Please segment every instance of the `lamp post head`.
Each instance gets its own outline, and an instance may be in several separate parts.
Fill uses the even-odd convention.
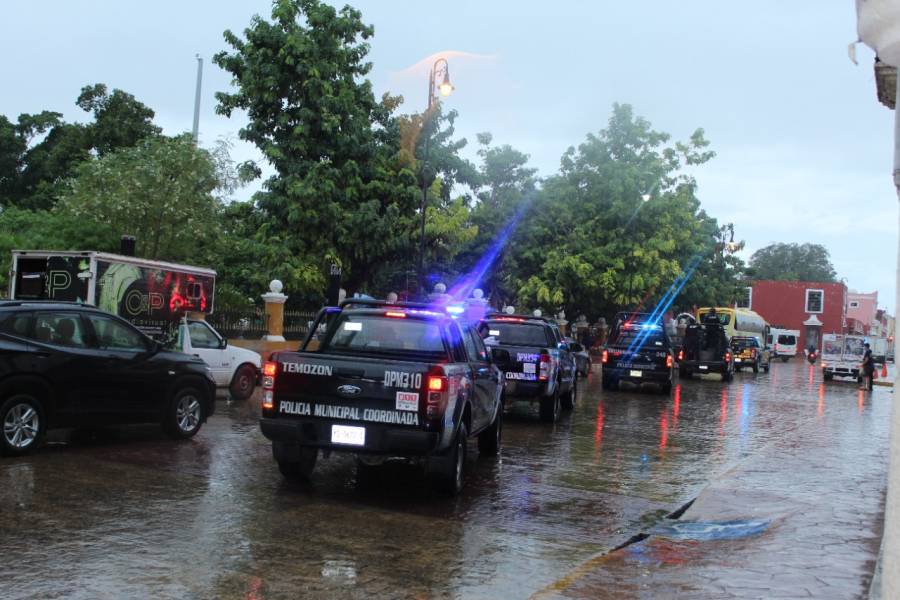
[[[455,88],[450,82],[449,73],[446,66],[445,67],[444,77],[442,82],[439,86],[439,90],[442,96],[447,97],[452,93]]]

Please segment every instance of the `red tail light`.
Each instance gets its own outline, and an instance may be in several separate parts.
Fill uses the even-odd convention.
[[[448,379],[442,367],[435,367],[427,374],[424,393],[426,398],[425,413],[426,422],[430,422],[429,426],[436,426],[439,422],[447,405],[449,388]]]
[[[666,367],[670,369],[673,365],[673,358],[671,354],[667,354],[666,359]]]
[[[683,349],[681,350],[679,350],[678,359],[679,361],[683,361],[684,359],[684,353]]]
[[[725,357],[725,362],[731,362],[731,354],[730,352],[726,352]]]
[[[445,376],[441,376],[429,375],[427,379],[427,387],[428,391],[441,392],[446,391],[447,387],[447,379]]]
[[[274,393],[275,379],[277,371],[277,362],[267,361],[263,367],[263,379],[262,383],[264,397],[263,395],[262,407],[265,409],[272,409],[274,406]]]
[[[603,349],[601,361],[604,364],[608,363],[609,355],[608,351]]]
[[[539,381],[545,381],[549,380],[551,364],[551,358],[549,354],[540,354]]]
[[[757,356],[757,351],[756,349],[752,349],[751,352],[751,357],[755,359]]]
[[[395,318],[404,318],[408,315],[404,312],[396,311],[387,311],[384,316]]]

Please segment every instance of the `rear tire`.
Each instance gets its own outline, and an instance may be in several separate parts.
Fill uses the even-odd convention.
[[[833,378],[833,374],[826,371],[824,372],[823,373],[823,377],[824,381],[831,381]]]
[[[602,378],[602,388],[605,390],[611,390],[614,386],[614,381],[611,376],[603,375]]]
[[[309,481],[311,475],[314,469],[318,456],[318,448],[313,448],[301,447],[300,452],[300,461],[294,461],[277,459],[278,468],[282,475],[287,479],[294,481]]]
[[[253,393],[255,389],[257,374],[256,370],[252,365],[244,364],[238,368],[233,377],[229,387],[230,396],[233,400],[240,401],[247,400]]]
[[[447,456],[441,457],[436,469],[431,472],[434,486],[440,492],[453,496],[457,495],[462,489],[465,479],[465,464],[467,449],[467,441],[468,433],[465,423],[461,423]]]
[[[725,382],[731,382],[733,379],[734,375],[732,371],[728,371],[726,370],[722,375],[722,380]]]
[[[682,378],[690,378],[691,376],[691,372],[685,367],[679,367],[679,377]]]
[[[479,455],[494,456],[498,454],[501,448],[502,426],[503,404],[501,402],[494,420],[490,426],[479,434],[478,440]]]
[[[667,395],[671,393],[672,389],[672,383],[671,381],[661,385],[661,393],[665,395]]]
[[[752,368],[755,375],[759,373],[760,366],[759,368],[759,363],[755,363]]]
[[[539,412],[541,421],[548,423],[556,423],[559,417],[561,400],[560,402],[559,384],[557,383],[555,391],[552,396],[546,396],[540,399],[540,407]]]
[[[786,363],[788,362],[790,357],[788,356],[782,356],[778,358],[780,358],[782,362]]]
[[[202,392],[195,387],[187,386],[176,391],[166,410],[163,422],[163,428],[167,435],[174,439],[188,439],[197,434],[201,427],[205,415],[205,411]]]
[[[46,414],[40,400],[33,394],[21,392],[13,392],[0,406],[0,422],[3,426],[2,441],[2,453],[14,456],[23,455],[39,447],[43,441],[47,428]]]

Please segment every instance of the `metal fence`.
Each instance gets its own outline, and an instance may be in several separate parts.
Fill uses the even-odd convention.
[[[300,340],[304,339],[308,332],[310,322],[315,319],[316,313],[305,311],[285,311],[284,316],[284,325],[283,334],[286,340]]]
[[[217,311],[207,317],[207,321],[219,332],[227,338],[236,339],[260,339],[268,333],[268,315],[261,309],[241,311]]]

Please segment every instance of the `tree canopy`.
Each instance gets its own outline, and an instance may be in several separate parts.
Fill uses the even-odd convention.
[[[828,250],[823,245],[808,243],[801,244],[795,243],[773,243],[754,252],[749,261],[749,275],[756,279],[834,282],[837,274],[831,262]]]

